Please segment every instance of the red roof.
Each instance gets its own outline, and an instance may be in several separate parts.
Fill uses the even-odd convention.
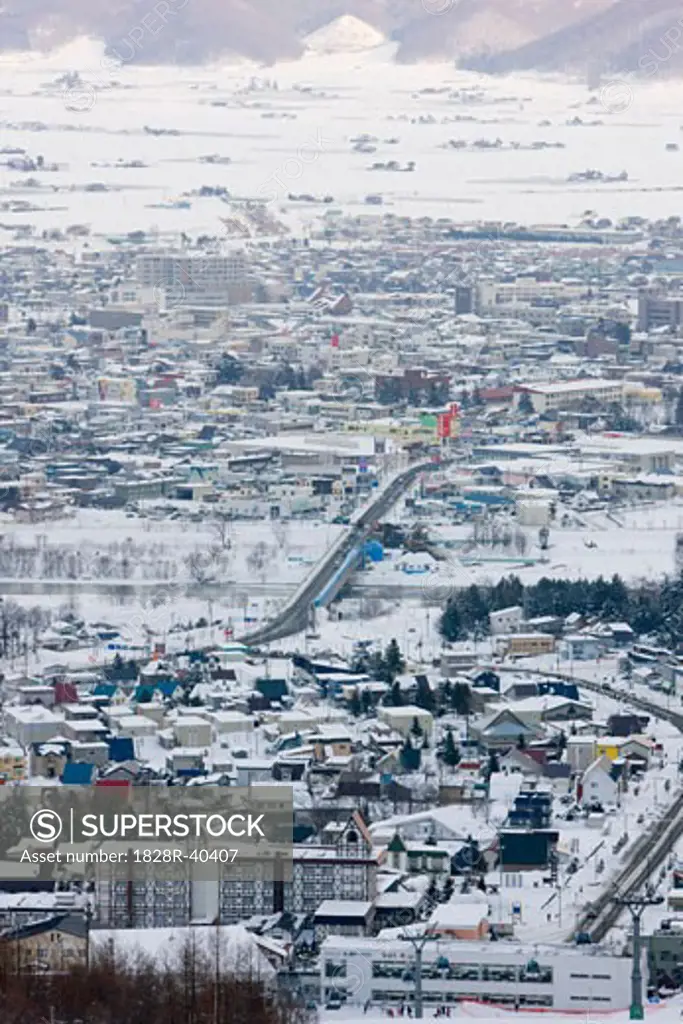
[[[515,392],[515,388],[511,386],[504,386],[506,387],[480,389],[480,395],[483,401],[488,402],[495,402],[511,400]]]

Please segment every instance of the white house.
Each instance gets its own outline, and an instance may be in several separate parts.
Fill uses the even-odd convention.
[[[433,718],[430,712],[415,705],[406,705],[397,707],[389,706],[381,706],[378,713],[379,718],[403,736],[408,736],[416,719],[425,735],[431,735],[433,724]]]
[[[251,733],[254,728],[254,720],[249,716],[237,710],[220,710],[212,713],[208,716],[213,727],[217,738],[227,735]]]
[[[523,621],[523,610],[521,606],[517,605],[493,611],[489,613],[489,620],[490,630],[493,635],[513,633],[519,630]]]
[[[583,736],[579,735],[571,736],[567,737],[566,757],[573,771],[578,772],[582,772],[595,760],[596,752],[596,748],[595,737],[588,735]]]
[[[65,725],[64,720],[42,705],[31,706],[9,706],[5,708],[5,727],[8,735],[17,741],[26,749],[33,743],[45,742],[63,734]]]
[[[613,764],[606,755],[601,755],[593,761],[583,773],[580,783],[580,794],[579,801],[583,806],[597,801],[603,805],[617,804],[619,791],[619,780],[613,776]]]
[[[183,715],[177,719],[173,726],[175,742],[180,747],[207,747],[211,745],[212,739],[212,724],[198,715]]]

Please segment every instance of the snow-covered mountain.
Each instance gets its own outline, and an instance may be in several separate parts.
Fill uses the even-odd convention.
[[[599,58],[603,66],[638,71],[649,42],[660,40],[664,30],[676,24],[681,0],[286,0],[169,0],[170,13],[158,25],[152,24],[148,0],[41,0],[16,0],[0,10],[0,49],[25,45],[49,45],[51,38],[60,44],[71,35],[104,39],[115,52],[130,53],[131,28],[136,27],[137,46],[131,60],[151,64],[161,62],[199,62],[223,56],[237,55],[265,62],[299,57],[305,53],[354,53],[379,47],[384,41],[392,41],[397,60],[405,62],[448,59],[493,72],[518,69],[573,70]],[[677,72],[683,61],[666,58],[666,73]]]

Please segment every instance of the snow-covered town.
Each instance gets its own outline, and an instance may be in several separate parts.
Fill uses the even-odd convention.
[[[447,62],[401,63],[382,29],[347,12],[309,28],[296,61],[199,64],[112,63],[99,39],[0,54],[0,1024],[341,1024],[431,1018],[668,1023],[683,1017],[683,229],[677,206],[678,81],[633,88],[628,111],[610,101],[603,76],[489,75]],[[223,847],[208,826],[218,817],[234,839]],[[196,833],[171,831],[178,817],[195,819]]]

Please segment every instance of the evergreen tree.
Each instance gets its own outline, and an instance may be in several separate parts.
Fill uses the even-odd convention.
[[[453,708],[457,714],[465,716],[469,715],[472,710],[472,694],[469,685],[465,683],[456,682],[453,687],[453,698],[452,700]]]
[[[468,631],[473,629],[477,625],[484,624],[488,625],[488,617],[490,606],[486,599],[484,590],[474,583],[462,592],[459,602],[462,622]]]
[[[217,384],[221,385],[226,384],[235,384],[239,382],[244,372],[244,368],[240,362],[233,356],[228,353],[224,353],[221,357],[217,369]]]
[[[517,408],[520,413],[525,416],[533,415],[535,411],[532,400],[528,392],[523,392],[519,400]]]
[[[428,681],[426,677],[420,676],[417,680],[417,688],[415,700],[416,705],[421,708],[430,712],[434,712],[435,703],[433,695]]]
[[[487,776],[490,778],[491,775],[495,773],[500,772],[500,765],[497,753],[495,751],[491,751],[489,755],[487,767]]]
[[[394,681],[389,692],[389,703],[391,706],[398,707],[403,706],[403,695],[398,681]]]
[[[411,725],[410,730],[411,734],[417,738],[421,738],[424,734],[424,731],[417,717],[414,717]]]
[[[366,688],[361,691],[361,701],[363,713],[367,715],[371,713],[374,707],[372,695],[369,689]]]
[[[440,627],[440,632],[447,641],[451,642],[455,642],[461,639],[463,634],[463,629],[459,610],[455,599],[450,599],[441,618]]]
[[[445,736],[441,754],[441,757],[445,764],[451,767],[456,767],[461,759],[461,754],[455,742],[452,730],[448,729]]]
[[[405,661],[402,655],[396,639],[392,638],[387,647],[384,656],[384,667],[387,678],[387,681],[393,682],[396,676],[402,673],[405,668]]]
[[[362,703],[358,688],[356,687],[353,691],[350,702],[350,708],[351,714],[355,717],[359,717],[362,712]]]
[[[400,751],[400,761],[404,771],[409,772],[417,771],[421,763],[421,753],[420,749],[414,746],[409,737],[407,737]]]

